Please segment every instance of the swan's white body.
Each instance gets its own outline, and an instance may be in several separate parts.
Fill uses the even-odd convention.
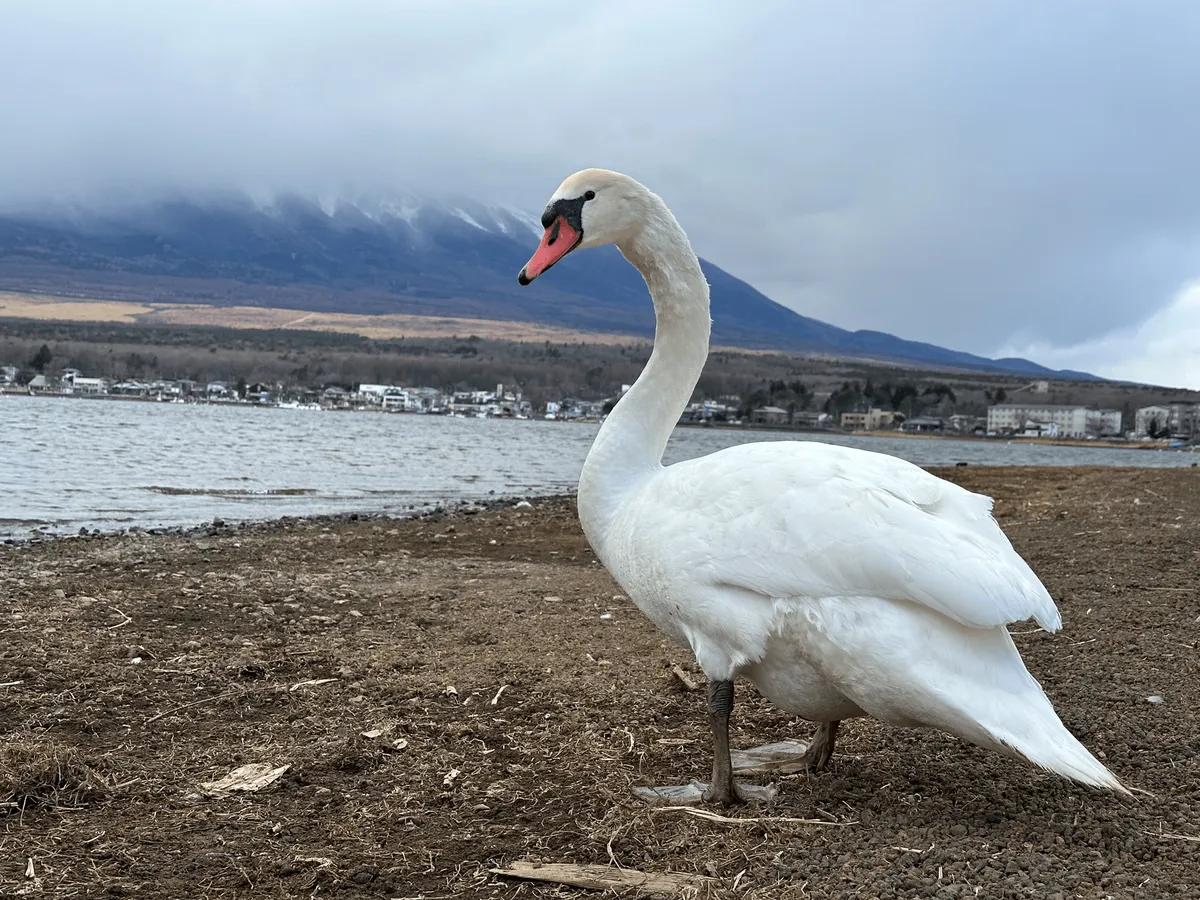
[[[991,501],[890,456],[817,443],[783,442],[740,446],[646,474],[624,497],[606,528],[588,530],[600,558],[642,611],[663,631],[691,647],[702,669],[713,680],[746,676],[776,706],[811,721],[832,721],[867,714],[895,726],[934,726],[993,750],[1016,756],[1089,784],[1116,787],[1116,780],[1062,725],[1042,689],[1026,669],[1004,625],[1031,617],[1048,630],[1057,630],[1060,618],[1051,598],[990,517]],[[579,502],[586,509],[593,499],[583,490]]]
[[[635,603],[661,630],[690,647],[710,680],[750,679],[769,700],[790,713],[821,723],[867,714],[894,725],[935,727],[1081,782],[1121,791],[1125,788],[1064,727],[1022,660],[1005,626],[1031,617],[1050,632],[1061,627],[1055,603],[991,517],[992,501],[891,456],[819,443],[791,441],[742,445],[664,468],[660,457],[708,357],[708,287],[687,239],[661,200],[625,176],[591,169],[566,180],[555,197],[573,197],[592,186],[600,196],[592,216],[583,205],[582,246],[613,241],[647,279],[658,320],[654,350],[644,372],[605,420],[585,464],[577,496],[581,523],[599,558]]]

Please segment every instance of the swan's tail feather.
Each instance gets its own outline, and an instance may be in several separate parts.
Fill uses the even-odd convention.
[[[1062,747],[1052,756],[1011,748],[1020,756],[1042,769],[1082,784],[1111,791],[1128,796],[1132,796],[1131,791],[1123,785],[1117,777],[1102,764],[1077,741],[1073,738],[1074,748]]]
[[[788,672],[796,668],[802,651],[802,663],[821,673],[841,696],[879,720],[903,727],[935,727],[974,743],[1085,785],[1128,795],[1130,791],[1066,729],[1037,680],[1028,672],[1007,628],[978,629],[966,626],[921,605],[873,598],[853,597],[813,600],[788,619],[789,628],[767,649],[778,671]],[[806,684],[795,688],[784,683],[775,693],[784,697],[812,690]]]
[[[1021,725],[1021,734],[1015,734],[1011,729],[1002,727],[988,728],[990,734],[1006,752],[1023,759],[1042,769],[1082,784],[1131,796],[1130,792],[1111,771],[1097,759],[1064,726],[1046,696],[1042,694],[1036,701],[1032,696]]]
[[[961,729],[951,729],[967,739],[1031,763],[1037,767],[1081,784],[1126,795],[1132,794],[1064,725],[1046,693],[1024,666],[1016,647],[1006,629],[995,629],[985,634],[977,632],[971,639],[972,667],[959,671],[957,689],[942,696],[957,707],[945,724],[957,724]]]

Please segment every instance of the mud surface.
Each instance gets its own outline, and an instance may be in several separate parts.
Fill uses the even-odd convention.
[[[587,896],[577,889],[505,880],[487,870],[522,858],[707,875],[713,894],[744,897],[1200,897],[1200,470],[964,469],[939,473],[997,497],[997,517],[1060,603],[1066,626],[1057,636],[1014,624],[1015,640],[1071,730],[1138,793],[1133,801],[1091,792],[934,732],[896,730],[865,719],[846,724],[830,772],[779,779],[780,797],[771,808],[749,807],[729,814],[758,821],[716,822],[642,806],[629,788],[705,776],[710,763],[702,684],[690,656],[661,637],[623,596],[588,551],[568,499],[418,521],[297,521],[187,535],[111,535],[0,549],[0,895],[187,898]],[[732,739],[740,747],[809,733],[812,726],[780,714],[742,685]],[[250,763],[285,772],[256,792],[206,792],[201,786]],[[702,687],[690,692],[669,669],[676,663]],[[828,827],[778,821],[787,817],[826,820]]]

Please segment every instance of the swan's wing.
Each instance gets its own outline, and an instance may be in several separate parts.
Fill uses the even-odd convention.
[[[1014,549],[991,515],[992,499],[970,492],[892,456],[803,441],[742,445],[667,468],[639,506],[658,539],[671,548],[671,558],[714,585],[729,585],[773,598],[869,596],[917,602],[971,627],[990,628],[1033,617],[1047,631],[1061,628],[1060,614],[1044,586]]]

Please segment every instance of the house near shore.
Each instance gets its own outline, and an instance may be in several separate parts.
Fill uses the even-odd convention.
[[[832,426],[832,416],[828,413],[817,411],[799,410],[792,414],[791,425],[807,428],[826,428]]]
[[[906,433],[941,433],[945,431],[945,423],[942,418],[929,416],[917,416],[905,420],[900,427],[900,430]]]
[[[729,421],[737,418],[737,406],[718,400],[706,399],[688,404],[681,416],[680,421],[698,423],[717,421]],[[627,389],[628,385],[622,387]]]
[[[961,414],[950,415],[947,421],[948,430],[962,434],[982,434],[986,432],[986,418],[984,417]]]
[[[134,380],[126,380],[117,383],[111,386],[109,393],[118,396],[147,396],[150,392],[150,385]]]
[[[172,400],[181,399],[187,392],[180,382],[159,379],[149,383],[148,388],[148,395],[152,396],[159,400]]]
[[[588,401],[575,398],[566,398],[556,403],[557,409],[553,414],[554,418],[561,420],[599,419],[604,413],[604,401]],[[549,411],[550,404],[546,404]],[[547,418],[551,415],[548,411]]]
[[[788,423],[788,413],[785,409],[775,406],[763,406],[752,411],[752,420],[755,424],[770,425],[782,425]]]
[[[354,402],[369,407],[379,407],[386,411],[412,411],[409,389],[389,384],[362,383],[358,385],[357,391],[353,398]]]
[[[872,408],[865,412],[842,412],[840,419],[841,427],[845,429],[874,431],[893,426],[896,416],[894,411]]]
[[[59,380],[60,389],[63,393],[70,394],[95,395],[108,393],[110,384],[107,379],[83,376],[79,370],[69,368],[64,370]]]
[[[408,391],[398,388],[393,388],[386,389],[379,397],[379,404],[383,410],[410,411],[410,397]]]
[[[449,410],[455,414],[479,417],[507,417],[528,418],[532,413],[532,404],[525,400],[519,390],[505,389],[504,384],[497,384],[494,391],[471,390],[454,392],[449,401]]]
[[[20,373],[19,367],[6,365],[0,367],[0,385],[8,385],[16,383]]]
[[[237,400],[237,396],[236,391],[229,386],[226,382],[220,381],[207,382],[205,391],[205,395],[210,402],[215,401],[219,401],[223,402]]]
[[[445,397],[442,391],[428,386],[424,387],[409,387],[405,389],[406,399],[405,410],[409,412],[428,413],[438,413],[442,411],[445,403]]]

